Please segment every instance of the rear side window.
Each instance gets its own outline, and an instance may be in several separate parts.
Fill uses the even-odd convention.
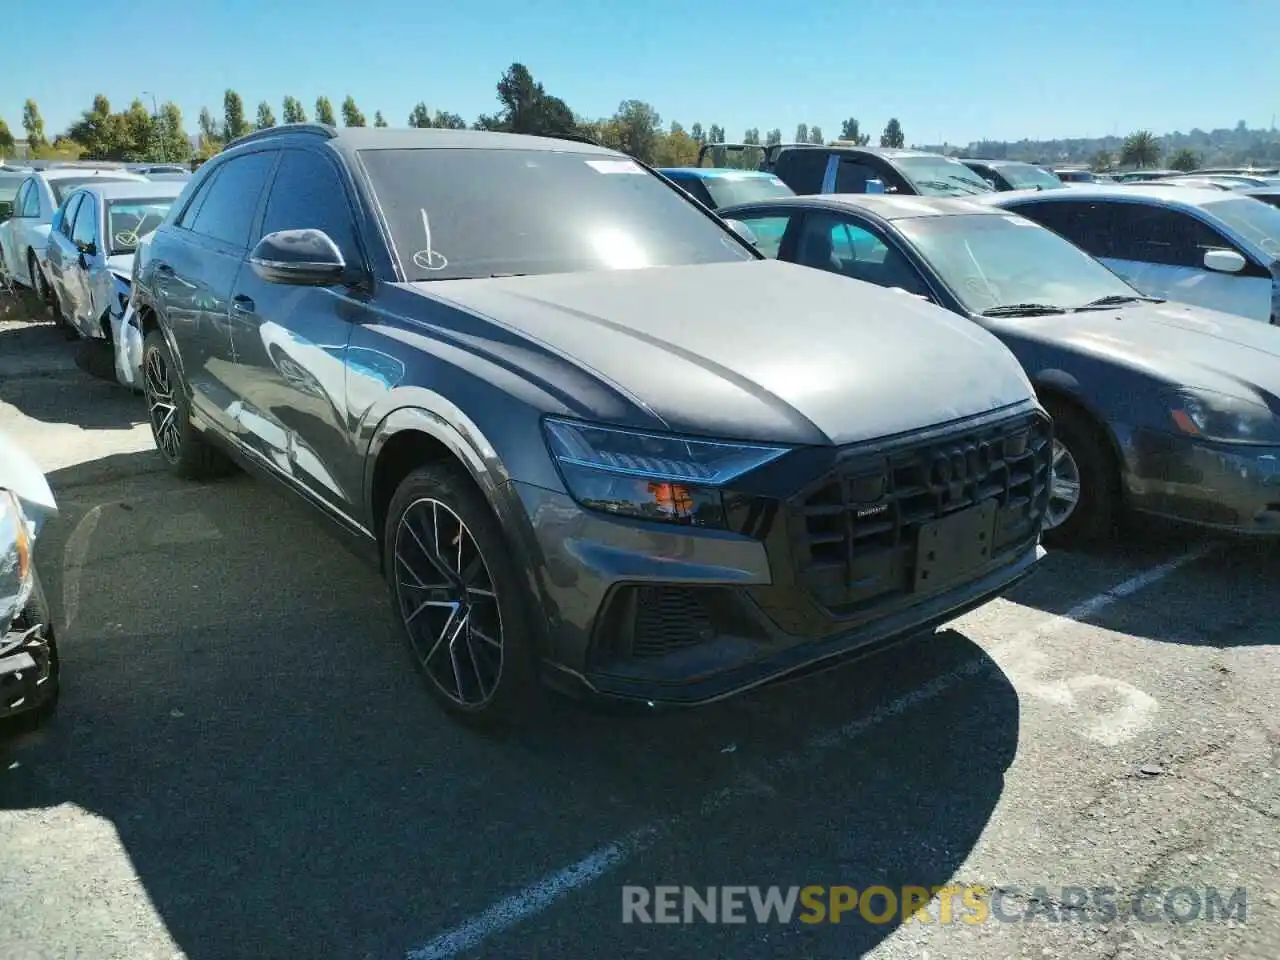
[[[250,239],[250,232],[260,197],[276,156],[274,151],[249,154],[233,158],[222,164],[202,201],[198,198],[199,205],[189,226],[193,233],[212,238],[242,250],[247,249]]]
[[[352,209],[338,171],[332,162],[317,153],[299,150],[285,150],[267,200],[261,234],[294,229],[315,229],[323,231],[335,242],[348,265],[362,263]]]
[[[794,148],[779,150],[773,172],[797,194],[816,194],[821,193],[829,152],[818,149]]]
[[[882,179],[879,172],[869,165],[854,160],[841,158],[838,164],[835,186],[835,193],[867,193],[867,180]]]
[[[1087,203],[1059,201],[1021,204],[1010,207],[1014,212],[1033,220],[1063,237],[1095,257],[1110,257],[1110,238],[1095,206]]]
[[[37,218],[40,213],[40,207],[39,190],[34,180],[29,180],[26,187],[26,191],[22,198],[21,217]]]

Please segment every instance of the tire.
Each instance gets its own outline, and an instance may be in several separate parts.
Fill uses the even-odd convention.
[[[429,691],[448,714],[472,726],[495,731],[509,729],[532,714],[542,691],[538,682],[525,587],[512,564],[509,544],[486,500],[459,467],[450,463],[432,463],[414,470],[400,483],[389,505],[383,538],[384,561],[392,610],[411,656]],[[467,624],[457,643],[450,642],[449,625],[458,623],[459,609],[445,606],[464,594],[456,580],[442,589],[423,588],[450,581],[442,569],[427,562],[424,548],[429,541],[432,510],[437,518],[436,539],[444,541],[449,558],[441,561],[456,573],[453,549],[455,532],[463,536],[463,569],[472,569],[463,616]],[[498,651],[485,640],[499,640]],[[475,551],[466,546],[467,533]],[[484,676],[491,681],[486,692]],[[496,678],[491,669],[497,660]]]
[[[45,625],[43,636],[48,652],[48,671],[41,686],[46,690],[39,705],[33,709],[7,718],[0,722],[0,731],[7,733],[28,732],[37,728],[50,719],[56,711],[60,690],[60,664],[55,629],[47,599],[37,572],[34,587],[26,605],[15,621],[15,626],[30,626],[40,622]]]
[[[49,287],[48,303],[56,325],[67,341],[75,341],[80,339],[80,334],[76,327],[66,318],[61,305],[60,299],[55,291]]]
[[[52,314],[52,305],[49,288],[39,264],[34,251],[29,249],[27,255],[30,284],[30,289],[45,308]]]
[[[154,330],[145,337],[143,352],[143,390],[148,408],[148,418],[157,450],[172,472],[185,479],[204,480],[225,476],[234,469],[229,458],[210,444],[190,422],[189,403],[183,383],[178,379],[177,367],[167,343],[159,330]]]
[[[1109,539],[1114,533],[1120,498],[1119,478],[1114,456],[1099,426],[1071,406],[1050,400],[1043,403],[1054,420],[1055,454],[1055,483],[1060,469],[1067,475],[1073,463],[1078,481],[1079,495],[1074,508],[1052,528],[1047,519],[1042,541],[1048,546],[1057,547],[1083,545]],[[1050,514],[1054,512],[1055,502],[1051,497]],[[1065,460],[1061,458],[1059,445],[1064,448]]]

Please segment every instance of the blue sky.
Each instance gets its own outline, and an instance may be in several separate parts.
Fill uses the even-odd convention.
[[[380,108],[391,125],[403,125],[417,100],[467,118],[496,109],[494,86],[502,71],[515,59],[579,114],[605,117],[627,98],[647,100],[668,122],[722,124],[733,141],[748,127],[781,128],[789,140],[798,122],[817,123],[833,138],[843,117],[857,116],[864,130],[878,133],[891,115],[899,117],[909,143],[1121,134],[1144,126],[1158,133],[1201,126],[1269,125],[1280,112],[1280,4],[1272,0],[1222,0],[1183,11],[1175,0],[816,0],[801,5],[759,0],[697,0],[688,4],[515,0],[451,3],[392,0],[223,0],[213,3],[143,0],[62,0],[39,17],[50,43],[6,44],[0,114],[19,137],[24,98],[37,98],[50,134],[63,130],[102,91],[119,110],[146,90],[181,106],[190,133],[202,105],[220,117],[223,90],[231,86],[243,96],[250,118],[263,98],[280,114],[282,96],[292,93],[311,111],[317,94],[327,94],[336,107],[350,93],[369,119]],[[63,41],[101,24],[99,60],[58,57]]]

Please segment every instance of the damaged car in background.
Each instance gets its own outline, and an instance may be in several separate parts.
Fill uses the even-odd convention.
[[[58,654],[51,613],[33,559],[34,545],[46,519],[57,511],[53,494],[40,468],[14,443],[0,433],[0,721],[7,728],[16,717],[34,723],[50,715],[56,703],[59,678]]]

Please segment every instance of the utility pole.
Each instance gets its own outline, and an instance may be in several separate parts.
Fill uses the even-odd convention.
[[[167,161],[167,143],[162,131],[159,130],[159,115],[157,99],[155,93],[148,91],[143,91],[143,96],[150,96],[152,101],[153,108],[152,119],[152,137],[158,138],[159,142],[159,157],[161,161]]]

